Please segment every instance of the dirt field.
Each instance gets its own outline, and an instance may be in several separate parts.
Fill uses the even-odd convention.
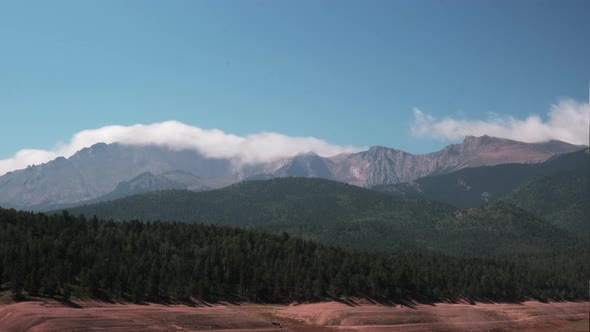
[[[351,307],[340,303],[330,302],[324,303],[286,307],[279,310],[278,315],[302,320],[307,323],[320,325],[343,331],[491,331],[495,332],[510,331],[588,331],[588,312],[589,306],[587,302],[576,302],[543,304],[538,302],[526,302],[522,304],[454,304],[418,305],[412,308],[398,306],[392,307],[373,305],[362,305]]]
[[[197,331],[299,331],[310,332],[333,331],[488,331],[492,332],[511,331],[589,331],[588,302],[549,303],[528,302],[521,304],[452,304],[418,305],[412,308],[399,306],[384,306],[372,304],[348,305],[336,302],[283,306],[245,304],[241,305],[210,305],[194,306],[149,304],[151,305],[116,304],[88,301],[74,303],[68,306],[52,301],[0,305],[0,331]]]

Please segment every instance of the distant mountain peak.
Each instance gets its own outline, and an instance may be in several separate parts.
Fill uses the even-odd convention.
[[[466,146],[474,146],[485,145],[493,143],[519,143],[518,141],[502,138],[487,135],[479,136],[474,136],[469,135],[465,136],[463,141],[461,145]]]
[[[78,159],[83,158],[87,156],[93,156],[107,152],[110,144],[102,143],[104,142],[100,142],[94,144],[89,147],[86,147],[78,151],[72,155],[69,159]]]
[[[156,189],[166,187],[174,187],[179,183],[191,190],[203,190],[225,186],[240,180],[263,174],[273,177],[293,176],[326,178],[361,186],[369,186],[413,181],[424,176],[442,174],[467,167],[488,166],[504,163],[540,163],[555,155],[582,149],[583,147],[557,141],[541,143],[525,143],[485,135],[480,137],[466,136],[462,143],[450,145],[439,151],[417,155],[388,147],[376,145],[365,151],[328,157],[322,157],[312,152],[297,155],[266,163],[237,165],[229,159],[207,157],[194,150],[172,150],[166,147],[154,145],[132,145],[117,143],[98,143],[77,152],[68,159],[60,158],[41,165],[30,167],[23,171],[16,171],[0,177],[0,204],[4,206],[21,207],[74,203],[94,199],[110,193],[122,182],[130,186],[125,192],[130,192],[138,188]],[[144,180],[160,178],[157,181],[128,181],[138,176]],[[172,185],[166,179],[177,184]]]
[[[295,158],[301,158],[310,157],[314,158],[316,157],[320,157],[319,155],[312,151],[308,151],[310,152],[303,152],[296,155]]]
[[[393,148],[380,145],[373,145],[375,146],[371,146],[368,151],[389,151],[393,150],[395,151],[397,150]]]
[[[94,144],[89,148],[93,149],[97,149],[106,148],[108,144],[104,142],[99,142]]]
[[[152,173],[148,171],[149,172],[144,172],[138,175],[133,179],[131,180],[139,180],[149,178],[154,178],[157,176]]]
[[[178,170],[173,170],[158,174],[163,176],[176,175],[182,175],[189,176],[197,178],[199,178],[199,177],[187,171],[176,169]]]
[[[411,155],[410,153],[400,150],[388,147],[377,145],[373,146],[371,146],[366,152],[370,154],[389,154],[398,153],[402,154]]]

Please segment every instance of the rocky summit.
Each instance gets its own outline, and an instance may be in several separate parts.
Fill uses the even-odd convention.
[[[229,159],[209,158],[194,150],[172,150],[164,146],[111,144],[99,143],[83,149],[66,159],[61,157],[47,163],[8,173],[0,177],[0,206],[37,209],[46,209],[61,205],[88,202],[109,194],[119,197],[125,193],[143,192],[174,188],[185,188],[191,190],[203,190],[222,187],[241,180],[292,176],[324,178],[366,187],[409,182],[428,175],[443,174],[463,168],[510,163],[540,163],[555,155],[578,150],[583,147],[559,141],[551,141],[540,143],[527,143],[487,136],[477,137],[467,136],[462,143],[450,145],[439,151],[418,155],[387,147],[375,146],[362,152],[332,156],[319,156],[315,154],[302,154],[266,163],[243,165]],[[135,178],[145,173],[149,173],[139,178]]]

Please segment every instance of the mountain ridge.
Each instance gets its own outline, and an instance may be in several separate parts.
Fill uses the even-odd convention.
[[[399,150],[378,146],[356,153],[325,157],[309,154],[302,154],[265,163],[238,165],[232,160],[208,158],[193,150],[172,150],[163,146],[145,145],[147,146],[98,143],[77,152],[69,158],[60,157],[50,162],[7,173],[0,177],[0,205],[9,207],[28,208],[61,204],[73,204],[94,199],[115,190],[119,183],[130,180],[142,173],[160,174],[175,170],[185,171],[209,182],[208,187],[217,188],[252,177],[262,178],[291,176],[320,177],[366,187],[381,184],[392,184],[411,181],[427,175],[444,173],[457,169],[485,164],[512,162],[532,163],[543,161],[555,155],[573,150],[579,147],[563,142],[552,141],[545,143],[525,143],[485,136],[479,138],[467,136],[463,143],[450,145],[439,151],[420,155],[415,155]]]
[[[476,207],[500,198],[518,186],[536,178],[562,172],[577,173],[587,172],[590,167],[590,162],[588,158],[588,148],[555,156],[541,163],[527,164],[514,164],[514,163],[465,168],[447,173],[423,177],[411,182],[386,185],[379,185],[371,188],[384,192],[396,195],[422,197],[459,207]]]

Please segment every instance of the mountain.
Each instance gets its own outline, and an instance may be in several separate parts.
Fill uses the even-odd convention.
[[[285,162],[283,166],[268,174],[275,177],[290,176],[320,177],[366,187],[407,182],[429,175],[442,174],[457,170],[471,167],[486,166],[508,163],[537,163],[542,162],[557,154],[570,152],[581,149],[582,147],[555,140],[542,143],[527,143],[487,136],[477,137],[467,136],[461,144],[450,145],[439,151],[421,155],[414,155],[400,150],[379,146],[372,147],[368,150],[353,154],[343,154],[327,158],[311,155],[303,155],[297,156]]]
[[[302,154],[265,163],[242,165],[232,160],[209,158],[193,150],[172,150],[164,146],[111,144],[100,143],[79,151],[69,158],[61,157],[47,163],[8,173],[0,177],[0,206],[34,209],[40,209],[61,204],[72,204],[90,201],[113,191],[122,182],[131,180],[141,174],[148,172],[160,175],[172,171],[189,172],[198,178],[196,187],[218,188],[249,178],[268,178],[293,176],[326,178],[361,186],[388,184],[412,181],[427,175],[442,174],[462,168],[510,162],[519,163],[534,163],[541,162],[557,154],[573,151],[581,147],[557,141],[541,143],[525,143],[491,137],[466,137],[463,143],[450,145],[437,152],[421,155],[414,155],[398,150],[377,146],[363,152],[326,157],[310,154]],[[173,181],[185,175],[178,173],[167,175]]]
[[[68,209],[72,215],[83,214],[107,219],[124,220],[134,219],[179,221],[225,225],[257,229],[278,233],[287,232],[292,235],[341,247],[375,251],[420,250],[453,254],[469,254],[494,255],[545,252],[577,244],[576,240],[565,232],[521,209],[505,203],[457,212],[449,206],[421,199],[396,197],[375,191],[337,182],[316,178],[279,178],[263,181],[246,181],[221,189],[205,192],[173,191],[162,191],[132,196],[113,201]]]
[[[334,177],[330,169],[331,163],[329,159],[320,157],[316,154],[311,153],[309,154],[304,154],[298,155],[289,160],[282,166],[272,173],[272,177],[317,177],[327,179],[333,179]]]
[[[180,190],[202,191],[212,189],[207,184],[216,185],[210,181],[204,181],[186,171],[170,171],[159,175],[155,175],[149,172],[143,173],[128,181],[120,182],[115,189],[111,192],[93,199],[84,201],[84,204],[92,204],[109,201],[137,194],[165,190],[171,190],[175,189]],[[80,205],[75,203],[66,203],[64,204],[48,204],[38,205],[33,208],[44,211],[65,209]]]
[[[492,166],[467,168],[445,174],[424,177],[411,182],[389,185],[381,185],[373,187],[374,189],[396,195],[412,197],[421,197],[442,202],[458,207],[477,207],[498,199],[520,185],[539,177],[560,173],[577,174],[586,174],[590,168],[588,156],[588,149],[578,151],[555,156],[542,163],[532,164],[504,164]]]
[[[121,182],[128,181],[144,173],[160,174],[179,170],[192,173],[219,185],[227,185],[236,179],[234,168],[229,160],[207,158],[192,150],[171,150],[166,147],[156,146],[143,146],[99,143],[79,151],[68,159],[61,157],[47,163],[8,173],[0,177],[0,206],[30,208],[84,202],[112,192]],[[169,178],[180,175],[169,174]]]
[[[87,203],[97,203],[116,199],[137,194],[166,190],[171,190],[175,189],[180,190],[203,191],[212,188],[207,185],[207,181],[204,181],[190,173],[184,171],[176,170],[163,173],[159,175],[155,175],[149,172],[143,173],[128,181],[120,182],[117,186],[114,191],[94,199]]]

